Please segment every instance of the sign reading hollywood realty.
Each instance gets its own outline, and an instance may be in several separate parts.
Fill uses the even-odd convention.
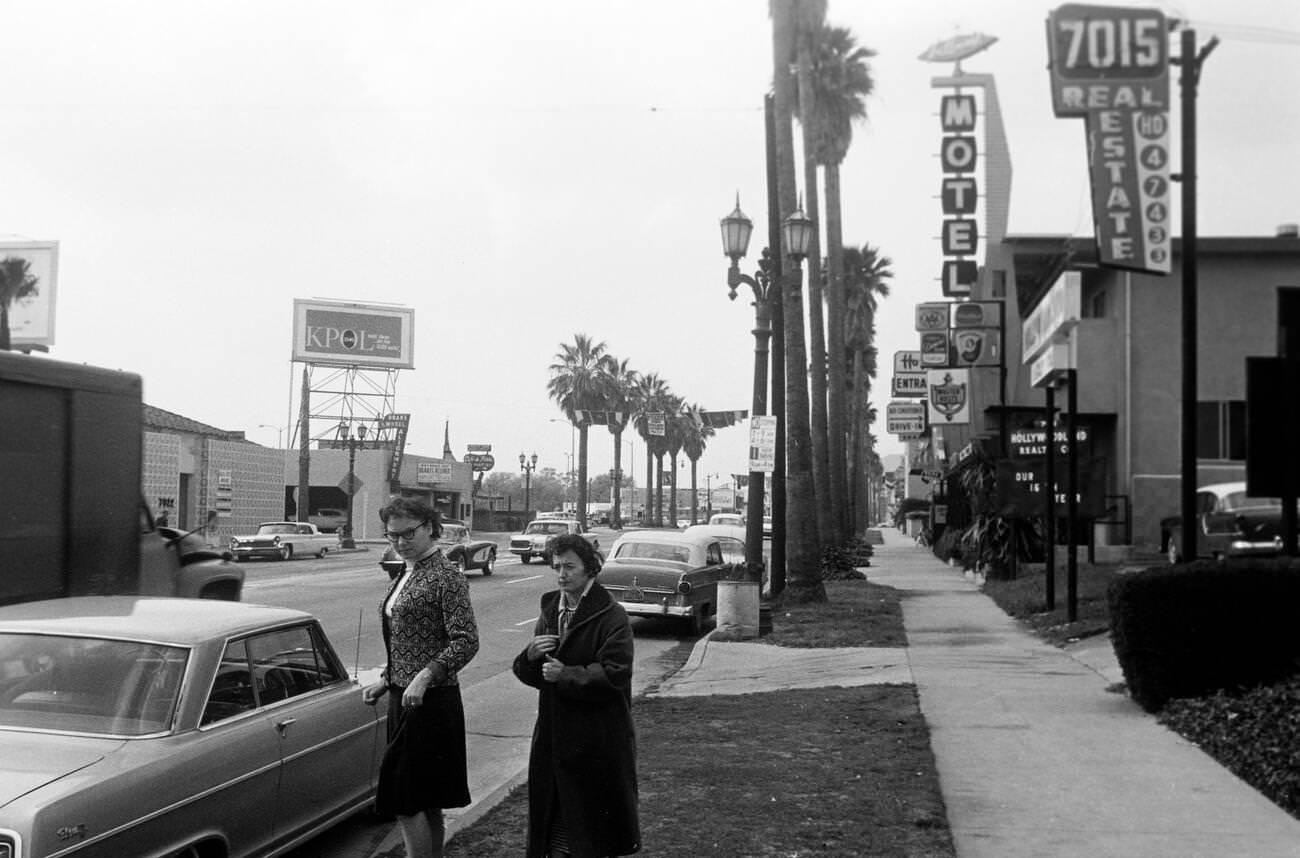
[[[1049,14],[1048,40],[1053,108],[1058,117],[1085,117],[1099,262],[1107,266],[1157,273],[1169,273],[1171,265],[1170,196],[1170,100],[1168,43],[1165,15],[1157,9],[1065,4]]]
[[[292,360],[305,363],[395,369],[413,369],[413,308],[396,306],[295,299]]]

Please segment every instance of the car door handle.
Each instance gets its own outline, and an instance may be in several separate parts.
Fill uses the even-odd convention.
[[[276,722],[275,726],[280,735],[284,736],[290,726],[296,722],[296,718],[287,718]]]

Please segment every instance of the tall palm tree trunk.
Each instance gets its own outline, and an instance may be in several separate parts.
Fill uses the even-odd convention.
[[[826,594],[821,575],[814,492],[801,283],[791,278],[782,289],[786,363],[787,467],[786,546],[787,580],[785,596],[794,602],[826,601]],[[778,185],[778,197],[783,214],[794,212],[797,202],[792,122],[793,118],[793,82],[789,69],[794,37],[793,0],[772,0],[775,113]],[[799,265],[786,254],[782,271],[799,272]]]
[[[647,440],[645,459],[646,463],[645,502],[642,518],[643,525],[650,525],[654,508],[654,463],[652,451],[649,443]]]
[[[805,212],[814,222],[813,235],[805,265],[807,278],[808,346],[810,401],[810,427],[812,450],[812,468],[819,538],[822,544],[839,544],[842,540],[836,531],[828,450],[827,359],[821,274],[820,228],[820,200],[815,153],[813,114],[815,98],[811,83],[811,58],[807,38],[799,38],[798,43],[798,87],[801,116],[800,121],[803,143]]]
[[[831,163],[825,167],[827,237],[829,274],[827,298],[829,323],[827,332],[828,368],[828,458],[832,504],[836,521],[836,542],[841,545],[848,536],[849,482],[847,477],[850,472],[846,448],[845,399],[848,394],[846,387],[844,322],[847,316],[844,282],[839,165]]]
[[[662,527],[664,523],[663,511],[663,453],[656,451],[655,455],[656,469],[656,496],[655,519],[655,526]]]
[[[9,316],[8,307],[2,302],[0,302],[0,351],[7,351],[11,350],[11,336],[9,326]]]
[[[578,472],[577,514],[579,522],[585,527],[588,520],[587,513],[587,469],[588,447],[588,423],[584,421],[579,427]]]
[[[670,475],[669,473],[670,484],[668,526],[673,527],[677,526],[678,513],[677,508],[677,498],[678,490],[677,479],[678,467],[676,454],[670,454]]]

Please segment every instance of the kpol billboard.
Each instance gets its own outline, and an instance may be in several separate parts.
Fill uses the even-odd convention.
[[[17,289],[17,282],[10,287],[22,297],[15,296],[9,309],[9,330],[12,346],[17,349],[33,346],[49,347],[54,344],[55,301],[57,284],[58,241],[27,241],[0,241],[0,263],[4,264],[6,272],[12,271],[16,281],[20,271],[24,280],[23,289]]]
[[[292,360],[306,363],[396,369],[413,369],[413,308],[405,307],[300,299],[295,299]]]

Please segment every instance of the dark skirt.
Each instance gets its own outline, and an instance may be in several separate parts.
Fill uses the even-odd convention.
[[[382,761],[376,799],[376,809],[380,814],[410,816],[426,810],[463,807],[470,803],[467,773],[466,739],[463,704],[458,685],[432,687],[426,690],[421,707],[406,710],[401,706],[402,689],[390,688],[388,715],[388,745]]]

